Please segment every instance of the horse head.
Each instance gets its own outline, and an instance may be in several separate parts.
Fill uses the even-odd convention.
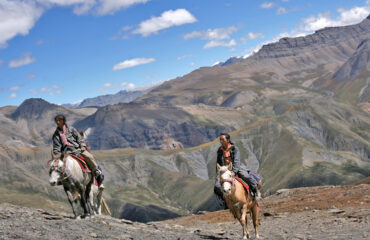
[[[62,160],[58,159],[55,159],[49,162],[51,163],[47,164],[50,166],[49,175],[50,176],[49,181],[50,185],[55,186],[55,185],[59,185],[63,184],[61,182],[63,179],[63,177],[65,169],[64,163]]]
[[[235,176],[234,172],[230,171],[232,170],[232,163],[228,163],[230,164],[226,166],[221,166],[218,164],[217,163],[217,168],[219,172],[219,176],[221,187],[222,185],[222,190],[226,195],[230,194],[232,189],[234,176]]]

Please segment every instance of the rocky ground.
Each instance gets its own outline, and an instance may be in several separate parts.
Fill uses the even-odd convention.
[[[97,238],[110,239],[241,239],[242,233],[240,224],[234,220],[228,210],[200,214],[159,222],[153,222],[146,224],[117,219],[106,216],[99,216],[75,221],[70,214],[22,207],[9,204],[0,204],[0,239],[93,239]],[[365,184],[346,186],[327,186],[281,190],[277,193],[261,201],[261,211],[259,232],[261,239],[357,239],[370,239],[370,184]],[[254,236],[251,220],[248,224],[253,240]]]

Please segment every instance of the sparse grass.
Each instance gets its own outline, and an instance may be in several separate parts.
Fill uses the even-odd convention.
[[[67,212],[71,212],[71,208],[67,201],[58,201],[45,194],[41,193],[30,192],[26,192],[22,190],[14,190],[11,186],[7,186],[3,184],[3,186],[0,186],[0,203],[9,203],[17,205],[36,208],[40,208],[48,210],[62,211]]]
[[[358,103],[359,99],[359,94],[361,90],[366,84],[367,78],[369,77],[370,73],[369,71],[365,70],[363,70],[356,78],[350,81],[343,81],[343,84],[338,84],[340,85],[336,88],[336,92],[339,100],[343,102],[347,102],[353,104],[354,104]]]
[[[315,163],[313,167],[307,168],[304,169],[289,180],[288,185],[289,188],[301,187],[327,185],[339,185],[352,183],[353,181],[365,178],[370,176],[370,165],[366,167],[360,167],[353,162],[349,161],[342,165],[336,165],[325,162]]]
[[[261,164],[260,173],[264,179],[264,191],[269,194],[286,185],[290,178],[299,171],[302,167],[302,147],[298,143],[288,131],[283,129],[280,136],[275,140],[276,144],[265,157]]]
[[[170,200],[172,204],[177,204],[179,207],[191,210],[195,210],[209,198],[213,193],[213,186],[214,182],[211,180],[205,181],[197,177],[193,176],[185,175],[181,173],[170,172],[166,170],[154,163],[152,163],[154,169],[152,173],[151,178],[149,181],[149,185],[154,191],[158,193],[160,198],[166,198]]]

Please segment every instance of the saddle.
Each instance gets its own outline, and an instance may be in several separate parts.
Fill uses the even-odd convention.
[[[80,166],[83,172],[91,173],[91,171],[88,167],[87,163],[84,161],[84,157],[80,155],[78,156],[74,154],[71,154],[70,152],[69,156],[70,156],[76,160]]]
[[[79,155],[71,154],[72,153],[68,154],[77,161],[81,168],[83,172],[90,173],[92,172],[88,167],[87,163],[84,161],[84,157],[82,155],[78,154]],[[93,179],[93,184],[97,186],[99,186],[99,184],[97,182],[96,176],[92,175],[94,176]]]
[[[241,178],[237,177],[235,177],[235,181],[236,180],[241,183],[243,187],[244,187],[248,194],[250,193],[250,189],[248,188],[250,188],[248,184],[244,182]]]

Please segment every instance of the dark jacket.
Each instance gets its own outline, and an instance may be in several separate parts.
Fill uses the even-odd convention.
[[[231,144],[230,152],[230,156],[232,160],[233,168],[232,166],[232,170],[236,175],[239,171],[241,166],[240,157],[240,153],[238,148],[233,144]],[[224,166],[226,165],[224,160],[223,153],[221,146],[220,146],[217,152],[217,162],[220,166]],[[217,169],[216,172],[217,173],[218,173]]]
[[[85,142],[83,138],[74,127],[68,127],[66,124],[66,137],[68,142],[72,144],[75,149],[79,149],[86,146]],[[59,128],[57,127],[54,133],[52,138],[53,140],[53,153],[56,155],[63,153],[64,149],[59,132]]]

